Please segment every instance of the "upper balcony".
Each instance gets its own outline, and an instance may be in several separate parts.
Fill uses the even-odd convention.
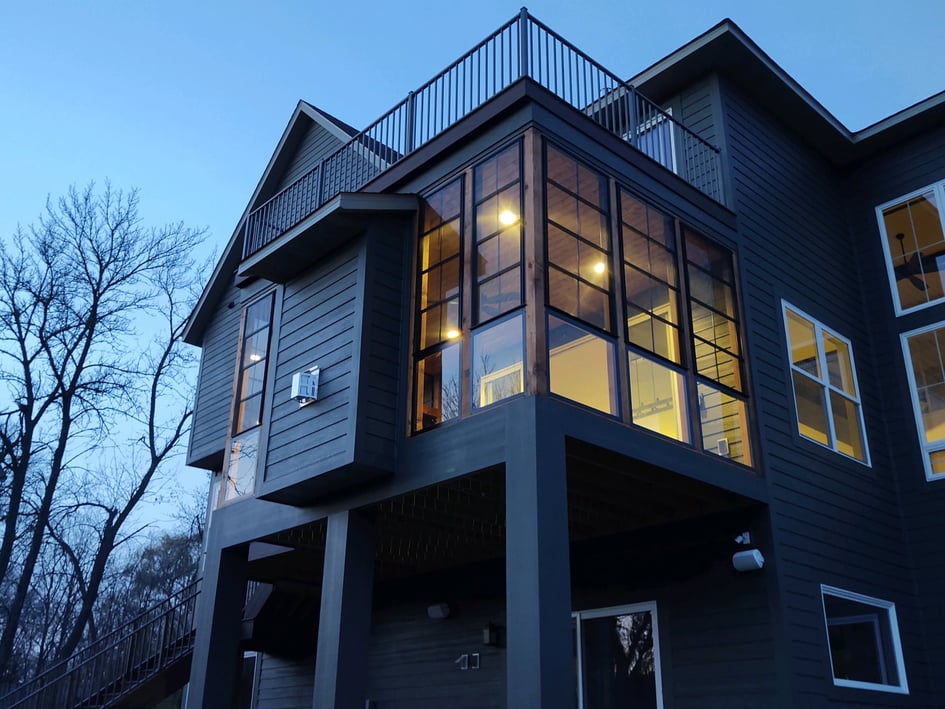
[[[340,194],[359,191],[380,174],[426,144],[516,82],[527,77],[718,202],[723,202],[720,151],[637,91],[527,13],[523,11],[435,77],[427,82],[299,179],[254,210],[246,221],[243,258],[248,258],[317,211]]]

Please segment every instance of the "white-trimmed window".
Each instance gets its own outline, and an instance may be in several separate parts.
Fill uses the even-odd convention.
[[[878,206],[876,210],[897,315],[920,309],[945,300],[945,199],[945,182],[939,182]]]
[[[577,674],[578,709],[621,709],[628,706],[637,709],[663,709],[657,616],[655,601],[631,605],[574,612],[573,616],[575,663]]]
[[[869,465],[869,459],[851,342],[793,306],[782,301],[799,435]]]
[[[908,688],[896,612],[894,603],[827,585],[821,585],[821,591],[830,660],[834,685],[845,687],[908,694]]]
[[[924,453],[924,466],[927,480],[945,479],[945,323],[938,323],[930,326],[902,334],[901,338],[917,428]]]

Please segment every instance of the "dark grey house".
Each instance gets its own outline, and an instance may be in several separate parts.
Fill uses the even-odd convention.
[[[244,666],[243,701],[257,707],[583,707],[942,707],[945,689],[945,417],[945,93],[854,134],[848,131],[732,23],[724,21],[629,81],[615,76],[524,12],[361,133],[305,102],[299,103],[189,323],[186,338],[203,352],[188,463],[214,472],[207,550],[188,694],[190,707],[236,706]]]

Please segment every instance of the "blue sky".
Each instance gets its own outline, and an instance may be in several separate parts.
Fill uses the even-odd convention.
[[[37,217],[48,194],[59,195],[71,185],[110,179],[116,187],[140,187],[143,217],[153,224],[176,221],[209,228],[208,252],[218,253],[229,237],[298,99],[304,98],[354,126],[363,127],[511,17],[520,5],[492,0],[465,3],[405,1],[331,3],[315,0],[199,2],[195,0],[37,0],[0,4],[0,240]],[[941,54],[945,32],[945,1],[921,0],[898,3],[852,0],[618,2],[537,0],[528,6],[532,14],[617,74],[630,77],[726,17],[733,19],[779,64],[850,129],[860,129],[945,88]]]

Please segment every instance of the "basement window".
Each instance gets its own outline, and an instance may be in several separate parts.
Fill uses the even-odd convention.
[[[894,603],[822,584],[821,589],[833,681],[836,686],[909,694]]]

